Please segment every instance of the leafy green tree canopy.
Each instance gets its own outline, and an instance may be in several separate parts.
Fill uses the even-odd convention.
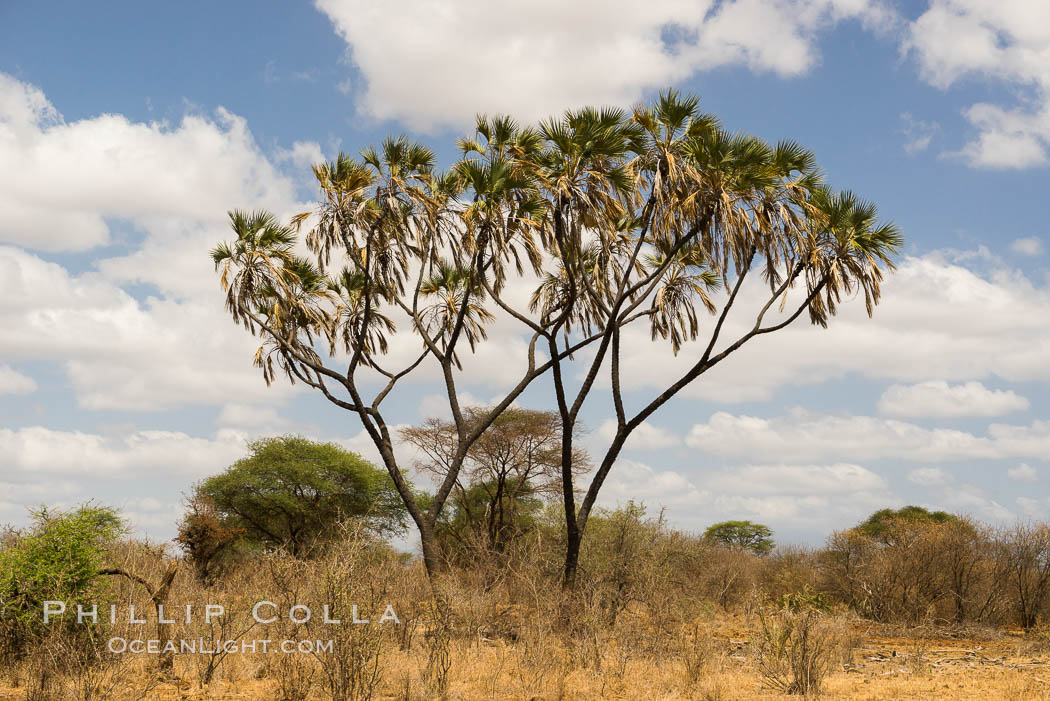
[[[206,479],[197,486],[195,496],[210,500],[226,527],[242,529],[244,539],[265,547],[286,547],[295,555],[301,555],[330,535],[332,526],[342,518],[363,519],[379,533],[397,532],[404,527],[404,510],[387,473],[357,455],[331,443],[318,443],[299,436],[283,436],[258,440],[249,444],[250,455],[236,462],[223,473]]]
[[[908,505],[896,510],[889,508],[882,509],[875,512],[866,520],[857,526],[855,530],[864,535],[878,539],[885,538],[894,527],[903,524],[911,525],[953,523],[963,524],[962,520],[957,516],[944,511],[930,511],[920,506]]]
[[[775,544],[772,538],[773,532],[770,528],[762,524],[754,523],[748,520],[734,520],[717,523],[707,528],[704,533],[704,539],[724,546],[744,549],[760,556],[767,554],[772,550]]]

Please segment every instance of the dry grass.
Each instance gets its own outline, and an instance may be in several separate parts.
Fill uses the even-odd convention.
[[[711,701],[787,698],[769,687],[744,615],[711,615],[683,632],[660,659],[646,655],[638,640],[609,638],[581,655],[557,635],[524,634],[518,640],[425,636],[407,652],[389,644],[380,658],[381,680],[370,698],[421,701],[425,699],[530,701],[604,699],[694,699]],[[848,625],[857,646],[848,662],[840,656],[832,660],[821,685],[822,698],[865,701],[888,699],[1005,700],[1050,699],[1050,651],[1033,648],[1032,642],[1011,634],[994,641],[942,637],[888,637],[856,620]],[[169,700],[210,699],[324,699],[337,698],[316,681],[321,672],[317,661],[307,655],[245,655],[228,655],[209,684],[200,684],[196,659],[188,656],[176,657],[176,679],[149,689],[150,670],[141,656],[107,666],[106,678],[118,680],[115,688],[93,698]],[[0,687],[0,699],[59,699],[88,698],[76,693],[81,684],[52,682],[49,693],[30,693],[29,679],[22,677],[18,686]]]

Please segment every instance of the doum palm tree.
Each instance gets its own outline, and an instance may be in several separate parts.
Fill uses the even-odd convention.
[[[565,586],[574,586],[587,518],[628,437],[663,405],[747,343],[790,325],[801,316],[824,328],[844,299],[863,294],[869,316],[879,300],[882,277],[902,244],[897,228],[878,220],[875,206],[825,184],[813,154],[791,140],[772,145],[755,137],[727,131],[691,97],[668,91],[632,110],[584,108],[526,127],[505,116],[478,118],[473,135],[459,140],[461,156],[447,171],[438,170],[432,150],[399,136],[354,158],[344,155],[314,167],[321,194],[319,206],[281,227],[269,214],[231,213],[235,239],[213,250],[231,316],[263,339],[255,360],[269,383],[280,370],[291,382],[303,382],[358,419],[377,449],[419,531],[424,562],[433,577],[445,564],[433,530],[473,443],[533,384],[549,381],[561,430],[561,487],[566,529]],[[412,374],[436,370],[454,427],[455,449],[432,498],[421,502],[405,477],[382,404]],[[514,382],[484,411],[461,405],[462,385],[471,382],[470,358],[489,341],[487,328],[499,318],[518,325],[525,350]],[[646,324],[650,341],[680,357],[675,378],[649,395],[625,398],[621,378],[625,328]],[[596,392],[615,409],[614,433],[586,483],[574,465],[581,409]],[[744,317],[744,331],[726,339],[727,318]],[[311,261],[294,253],[303,228]],[[762,292],[741,294],[746,285]]]

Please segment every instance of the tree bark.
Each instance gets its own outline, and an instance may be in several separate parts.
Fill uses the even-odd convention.
[[[438,542],[432,525],[426,523],[419,528],[424,565],[427,573],[432,586],[436,581],[436,577],[445,571],[446,565],[442,550]]]
[[[563,578],[563,589],[567,591],[571,591],[575,589],[579,561],[579,555],[582,542],[583,533],[573,522],[567,530],[567,542]]]

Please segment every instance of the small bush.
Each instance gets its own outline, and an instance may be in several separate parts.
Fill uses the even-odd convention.
[[[840,655],[847,640],[842,625],[819,610],[806,606],[797,609],[783,608],[770,613],[759,611],[757,625],[753,625],[752,645],[755,652],[755,661],[764,684],[772,689],[786,694],[809,695],[819,694],[824,680],[834,660]]]

